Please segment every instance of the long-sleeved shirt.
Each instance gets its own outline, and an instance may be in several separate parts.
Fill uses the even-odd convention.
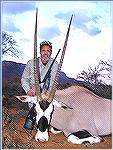
[[[22,86],[26,93],[28,92],[35,83],[34,76],[34,59],[32,59],[28,61],[26,65],[22,75],[21,82]],[[43,65],[42,61],[41,63],[41,58],[38,57],[39,61],[39,66],[40,78],[41,82],[42,82],[51,64],[53,60],[53,58],[50,58],[47,64],[45,65]],[[55,61],[51,69],[50,80],[49,90],[51,90],[52,84],[53,86],[53,81],[54,81],[58,66],[58,62],[56,61]],[[44,83],[40,83],[41,88],[43,87]]]

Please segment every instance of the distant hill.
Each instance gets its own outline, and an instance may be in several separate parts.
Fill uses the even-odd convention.
[[[3,61],[2,64],[2,80],[13,80],[13,78],[17,78],[15,77],[20,78],[21,78],[23,71],[25,67],[25,64],[13,62],[14,61]]]
[[[2,78],[3,82],[5,80],[14,80],[12,79],[17,78],[21,79],[22,74],[26,64],[18,63],[11,61],[3,61],[2,64]],[[76,79],[73,78],[69,78],[68,76],[65,76],[67,75],[63,72],[60,73],[60,78],[59,80],[60,84],[77,84],[81,81],[77,81]]]
[[[80,81],[73,78],[70,78],[63,72],[60,73],[59,84],[58,89],[61,89],[66,88],[73,85],[77,85],[82,86],[90,90],[96,94],[102,97],[109,98],[111,98],[112,94],[112,87],[110,86],[105,85],[101,84],[102,85],[96,85],[95,87],[95,85],[88,82]],[[3,61],[2,64],[2,75],[3,87],[4,85],[7,81],[11,81],[13,83],[14,80],[15,82],[15,79],[19,81],[20,84],[21,77],[26,64],[18,63],[11,61]]]

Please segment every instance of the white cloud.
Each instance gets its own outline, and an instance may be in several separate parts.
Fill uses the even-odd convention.
[[[16,5],[15,6],[17,10],[15,15],[11,7],[8,9],[8,1],[7,4],[7,11],[3,12],[2,17],[2,28],[3,30],[7,28],[7,31],[12,27],[13,32],[7,32],[14,36],[15,39],[19,45],[20,50],[22,50],[25,55],[23,59],[22,58],[18,59],[6,57],[3,59],[12,60],[17,62],[26,63],[29,59],[33,58],[33,47],[35,19],[35,7],[38,7],[38,34],[39,34],[43,28],[43,34],[41,34],[41,37],[38,35],[38,48],[40,42],[44,39],[46,33],[49,40],[50,39],[53,44],[53,53],[52,55],[54,58],[59,48],[63,48],[64,41],[68,26],[71,15],[73,12],[74,16],[73,21],[71,27],[69,39],[62,69],[69,77],[74,77],[78,74],[83,70],[87,70],[88,66],[97,64],[101,60],[106,60],[111,59],[112,41],[112,25],[111,21],[112,19],[111,15],[112,9],[110,1],[105,3],[103,2],[90,2],[84,1],[86,2],[80,1],[81,2],[71,1],[39,1],[34,5],[29,5],[28,9],[19,9],[22,4],[18,5],[20,6]],[[14,28],[21,31],[15,32]],[[7,26],[7,22],[11,22],[9,26]],[[50,32],[45,30],[51,28]],[[54,28],[57,34],[54,34]],[[8,11],[12,11],[11,12],[7,14]]]

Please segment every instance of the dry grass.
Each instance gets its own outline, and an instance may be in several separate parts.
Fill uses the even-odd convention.
[[[57,149],[77,149],[111,149],[112,147],[112,137],[111,135],[103,137],[104,141],[100,143],[96,144],[80,144],[80,145],[69,143],[67,142],[67,138],[62,134],[64,133],[60,133],[56,135],[50,132],[49,135],[49,141],[47,142],[36,142],[34,138],[36,132],[35,128],[32,132],[32,135],[27,133],[23,127],[25,120],[26,113],[23,111],[24,112],[22,116],[22,111],[20,114],[16,112],[19,111],[19,110],[12,108],[8,110],[8,114],[9,113],[12,120],[9,120],[7,127],[4,121],[6,113],[3,111],[3,119],[2,138],[3,148],[20,149],[22,148],[27,149],[29,148],[34,149],[38,149],[43,148],[50,149],[50,148],[54,149],[58,148]]]

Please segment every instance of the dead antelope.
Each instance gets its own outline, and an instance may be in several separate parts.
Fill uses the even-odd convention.
[[[54,97],[52,101],[37,101],[37,97],[21,96],[17,98],[21,100],[21,101],[26,102],[31,102],[35,104],[36,116],[36,123],[38,127],[39,127],[35,137],[36,142],[37,141],[39,140],[44,141],[48,141],[48,130],[49,124],[54,127],[64,132],[65,136],[68,137],[68,141],[77,144],[81,144],[87,142],[92,143],[96,143],[101,141],[101,139],[99,136],[110,134],[111,134],[111,100],[100,97],[94,94],[94,93],[83,87],[77,86],[72,86],[68,88],[63,90],[56,90],[55,96]],[[50,117],[52,113],[51,122],[50,121]]]
[[[35,136],[35,140],[38,141],[38,140],[43,141],[48,141],[49,138],[48,133],[49,124],[65,133],[65,136],[68,137],[68,141],[73,143],[75,144],[90,143],[96,143],[101,141],[101,139],[98,135],[103,135],[110,134],[111,132],[111,101],[107,99],[99,97],[87,89],[77,86],[72,86],[66,89],[62,90],[56,90],[56,86],[58,82],[59,75],[63,61],[64,56],[68,39],[70,27],[72,19],[72,16],[71,18],[64,45],[61,57],[56,75],[51,91],[48,97],[46,98],[42,97],[40,92],[39,81],[38,77],[39,73],[37,65],[37,52],[36,47],[37,43],[36,34],[37,32],[35,27],[34,53],[34,70],[36,90],[36,95],[35,97],[25,96],[17,96],[17,98],[21,100],[23,102],[30,102],[34,104],[35,105],[36,117],[37,132]],[[37,25],[37,18],[36,20],[36,27]]]

